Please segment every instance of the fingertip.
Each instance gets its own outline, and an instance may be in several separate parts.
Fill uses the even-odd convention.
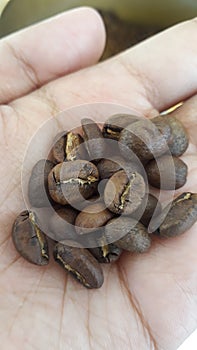
[[[95,8],[83,6],[69,11],[79,15],[81,23],[83,22],[86,27],[86,28],[83,29],[86,30],[86,38],[84,38],[84,40],[83,44],[87,46],[88,44],[89,46],[92,51],[89,64],[94,63],[99,60],[99,59],[103,53],[106,43],[106,31],[104,22],[102,17],[99,12]]]
[[[7,83],[6,87],[13,86],[13,79],[21,93],[26,93],[49,81],[84,68],[97,63],[103,52],[105,45],[105,27],[102,18],[95,9],[88,7],[80,7],[64,12],[21,30],[3,39],[0,46],[0,54],[4,59],[3,65],[0,70],[1,76],[1,83],[5,78]],[[9,88],[4,88],[4,95],[1,101],[7,101],[18,95],[15,87],[14,93],[7,97]],[[21,77],[21,66],[23,71],[23,79],[16,79],[16,75]]]

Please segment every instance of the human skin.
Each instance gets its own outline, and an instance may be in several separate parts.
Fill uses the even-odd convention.
[[[125,253],[115,265],[103,266],[105,279],[104,285],[98,290],[87,290],[70,277],[51,260],[49,266],[41,268],[28,263],[16,252],[11,239],[12,224],[16,216],[25,206],[22,195],[20,179],[24,154],[29,141],[41,125],[51,115],[55,116],[61,111],[81,103],[110,102],[125,105],[148,118],[156,116],[160,112],[185,99],[185,104],[174,113],[184,123],[190,138],[190,146],[182,158],[188,164],[189,172],[187,184],[177,194],[184,191],[197,192],[197,95],[197,48],[196,41],[191,39],[197,36],[197,19],[180,24],[102,63],[95,65],[103,51],[105,36],[103,25],[97,13],[90,9],[85,8],[63,14],[55,18],[0,40],[0,124],[1,189],[0,222],[0,316],[1,348],[9,350],[23,349],[27,350],[38,349],[58,350],[69,349],[105,349],[176,350],[181,343],[197,326],[197,262],[196,245],[197,223],[181,237],[160,241],[155,239],[149,252],[139,256]],[[67,127],[72,127],[70,119]]]

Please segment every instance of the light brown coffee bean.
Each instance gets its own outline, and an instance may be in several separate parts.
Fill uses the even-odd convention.
[[[163,154],[167,151],[168,147],[165,137],[154,124],[149,119],[143,119],[128,126],[120,132],[119,145],[122,156],[128,159],[133,160],[133,152],[143,163],[155,157],[158,157]]]
[[[128,114],[117,114],[110,116],[105,122],[105,123],[103,127],[103,134],[105,138],[111,138],[109,139],[119,140],[120,132],[126,127],[130,124],[131,124],[139,120],[140,120],[140,118],[136,116]]]
[[[120,214],[124,213],[126,215],[130,214],[138,208],[141,203],[146,191],[145,183],[143,177],[139,174],[135,172],[129,175],[129,178],[125,172],[125,171],[121,170],[114,174],[108,181],[105,188],[104,193],[104,201],[107,208],[111,211],[116,214]]]
[[[91,119],[87,118],[83,118],[81,121],[82,128],[85,142],[85,144],[90,160],[99,159],[103,158],[105,155],[105,141],[103,137],[102,133],[98,125]]]
[[[161,220],[161,224],[158,230],[159,236],[164,237],[173,237],[178,236],[184,233],[192,227],[197,220],[197,194],[188,192],[182,194],[175,199],[172,203],[172,205],[167,206],[162,213],[159,220]],[[157,220],[153,225],[157,226]],[[155,229],[155,227],[152,228]]]
[[[71,274],[81,283],[88,288],[100,288],[104,282],[104,278],[103,273],[101,267],[96,259],[92,255],[88,250],[82,247],[81,248],[69,246],[59,243],[54,246],[54,259],[67,271]]]
[[[99,176],[98,171],[96,167],[93,163],[83,160],[76,160],[71,162],[64,162],[57,165],[53,168],[48,177],[48,182],[49,192],[52,199],[56,202],[64,205],[67,204],[73,204],[77,202],[83,201],[84,197],[86,199],[92,196],[96,192]]]
[[[56,164],[61,163],[67,160],[70,161],[80,159],[86,159],[86,155],[85,148],[83,144],[84,141],[82,137],[77,133],[71,132],[72,131],[68,132],[64,133],[66,134],[61,135],[55,143],[52,148],[52,156],[53,160]]]
[[[188,171],[188,167],[181,159],[167,155],[163,155],[155,160],[151,160],[146,166],[145,168],[147,175],[149,183],[154,187],[166,190],[170,190],[177,189],[181,187],[186,183]]]
[[[41,231],[37,224],[35,214],[31,211],[25,210],[18,215],[13,225],[12,232],[12,238],[16,249],[23,258],[32,263],[38,265],[47,265],[49,260],[48,246],[45,234]]]
[[[76,219],[75,223],[75,227],[77,234],[81,234],[80,235],[89,233],[95,231],[100,227],[104,226],[114,215],[114,214],[107,209],[106,208],[105,204],[101,202],[102,203],[91,204],[93,205],[88,205],[84,210],[79,213]]]
[[[78,215],[78,211],[69,206],[65,206],[64,208],[57,209],[50,218],[49,221],[49,226],[51,234],[51,238],[52,238],[56,241],[62,241],[68,239],[74,240],[76,237],[75,227],[74,226],[77,215]]]
[[[107,241],[112,242],[114,238],[114,244],[121,249],[129,251],[135,253],[141,253],[145,252],[150,248],[151,244],[151,239],[144,225],[134,219],[127,217],[121,216],[121,217],[110,220],[105,227],[105,236]]]
[[[50,206],[51,202],[51,199],[49,195],[48,186],[48,176],[54,165],[51,161],[43,159],[40,159],[34,166],[32,170],[28,185],[28,195],[29,201],[31,205],[32,206],[37,208]]]

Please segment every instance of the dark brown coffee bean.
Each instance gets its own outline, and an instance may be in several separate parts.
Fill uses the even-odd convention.
[[[30,262],[37,265],[47,265],[49,260],[48,246],[46,238],[43,232],[39,228],[36,222],[35,214],[32,211],[28,212],[27,210],[22,212],[16,219],[13,226],[12,231],[12,236],[13,242],[17,251],[18,251],[21,256]]]
[[[85,159],[86,155],[85,154],[85,148],[83,145],[83,139],[78,133],[68,132],[64,134],[63,134],[55,143],[52,148],[52,157],[55,163],[61,163],[67,160],[70,161],[80,159]]]
[[[81,121],[82,128],[84,136],[85,144],[90,160],[99,159],[103,158],[105,154],[105,141],[103,137],[102,133],[98,125],[92,120],[88,118],[83,118]]]
[[[103,134],[105,138],[111,138],[109,139],[119,140],[119,136],[121,131],[130,124],[131,124],[141,119],[139,117],[127,114],[117,114],[108,118],[105,123],[103,127]]]
[[[54,144],[51,151],[53,161],[57,164],[66,161],[66,157],[65,150],[66,146],[67,132],[63,134],[61,133],[56,136],[56,140],[57,139]]]
[[[130,214],[138,208],[141,203],[144,196],[146,187],[143,177],[139,174],[135,172],[128,177],[125,171],[121,170],[114,174],[108,181],[105,188],[104,193],[104,201],[107,208],[111,211],[116,214],[120,214],[122,213],[126,214]]]
[[[66,160],[71,161],[79,159],[86,159],[87,156],[85,148],[85,144],[83,139],[79,134],[75,134],[75,133],[70,132],[68,133],[67,134],[66,146],[65,150],[66,156]]]
[[[123,169],[128,175],[129,176],[131,174],[135,172],[138,173],[144,177],[142,178],[146,178],[146,174],[145,171],[144,166],[141,162],[136,159],[137,161],[138,162],[133,161],[129,161],[125,159],[124,159],[122,163],[123,165]]]
[[[162,210],[161,204],[158,201],[156,197],[149,193],[149,194],[145,196],[140,206],[136,211],[132,213],[132,217],[140,221],[144,226],[148,227],[149,224],[153,215],[156,216],[160,215]]]
[[[175,117],[169,116],[164,117],[169,120],[168,121],[168,122],[171,128],[172,139],[171,140],[168,145],[170,150],[171,154],[177,157],[180,156],[187,150],[189,142],[189,138],[186,130],[182,123],[177,119]]]
[[[89,250],[93,256],[97,259],[98,262],[103,263],[112,263],[116,261],[120,258],[122,251],[122,249],[117,247],[115,244],[107,244],[109,245],[104,245],[100,247],[90,248],[89,249]]]
[[[122,165],[119,161],[115,161],[112,159],[101,159],[97,165],[97,168],[99,172],[100,178],[101,179],[105,179],[109,178],[115,173],[120,170],[122,170]]]
[[[103,202],[104,201],[103,197],[104,199],[104,192],[106,185],[108,181],[108,179],[101,179],[98,184],[97,190],[99,195],[99,200]]]
[[[70,162],[64,162],[57,165],[53,168],[48,177],[48,181],[49,191],[51,198],[56,202],[64,205],[69,203],[72,204],[81,201],[85,198],[86,199],[92,196],[96,190],[99,177],[98,171],[96,167],[93,163],[83,160],[77,160]]]
[[[121,131],[119,141],[119,145],[122,156],[128,159],[133,160],[133,153],[143,162],[159,156],[163,154],[167,151],[168,147],[165,137],[154,124],[149,120],[143,119],[130,125]]]
[[[113,175],[118,171],[121,170],[125,170],[126,174],[127,172],[130,173],[137,172],[141,173],[142,169],[142,167],[141,165],[134,162],[129,162],[124,159],[123,158],[118,156],[114,156],[113,158],[109,159],[101,159],[97,165],[97,170],[98,168],[99,174],[101,179],[105,179],[109,178]]]
[[[76,234],[74,226],[75,221],[78,214],[78,211],[73,209],[72,207],[66,207],[55,210],[49,221],[49,225],[50,231],[52,235],[50,236],[56,241],[62,241],[68,239],[74,240],[76,236]]]
[[[43,207],[50,206],[50,198],[48,188],[48,176],[54,165],[51,161],[43,159],[42,159],[36,163],[32,170],[28,186],[28,196],[31,206],[36,207]]]
[[[151,244],[151,239],[144,225],[132,218],[126,217],[121,216],[121,217],[110,220],[105,227],[105,232],[106,240],[110,242],[114,240],[114,244],[121,249],[136,253],[141,253],[145,252],[150,248]]]
[[[87,233],[95,231],[100,227],[104,226],[114,215],[114,214],[107,209],[104,203],[97,203],[88,206],[82,211],[79,213],[76,219],[75,224],[75,228],[77,233],[80,234],[87,234]]]
[[[155,160],[151,160],[146,166],[145,168],[147,175],[149,183],[154,187],[166,190],[170,190],[177,189],[181,187],[186,183],[188,170],[187,166],[181,159],[167,155],[163,155]]]
[[[159,116],[152,118],[151,121],[154,124],[165,139],[167,143],[171,142],[173,136],[172,135],[171,128],[169,124],[167,119],[163,115],[159,115]]]
[[[59,243],[54,246],[54,259],[66,270],[70,273],[81,283],[88,288],[100,288],[102,285],[104,280],[103,273],[101,267],[98,262],[87,249],[81,247],[81,248],[69,246]]]
[[[92,248],[96,247],[101,246],[105,243],[103,243],[104,231],[104,226],[102,227],[98,227],[97,229],[85,234],[76,234],[77,236],[78,237],[74,240],[76,241],[82,245],[84,247],[88,248]]]
[[[164,213],[162,213],[163,219],[161,224],[158,230],[159,235],[162,237],[171,237],[178,236],[182,234],[191,228],[197,220],[197,194],[192,193],[188,192],[189,193],[184,193],[179,196],[173,201],[171,205],[164,209]],[[157,225],[157,221],[153,224]],[[161,220],[161,217],[158,219]],[[152,228],[155,229],[155,227]]]
[[[151,119],[152,122],[159,127],[159,129],[165,136],[166,134],[166,141],[168,142],[168,146],[171,153],[173,155],[177,157],[182,155],[186,150],[188,146],[189,142],[189,140],[187,132],[183,125],[179,120],[172,116],[168,115],[162,115],[155,118]],[[169,127],[170,129],[170,134],[169,131]]]
[[[79,208],[80,211],[83,211],[87,206],[95,203],[95,204],[101,201],[101,199],[99,195],[99,193],[98,195],[96,190],[96,193],[91,197],[87,199],[83,199],[85,200],[81,202]],[[98,185],[98,187],[100,183],[99,181]]]

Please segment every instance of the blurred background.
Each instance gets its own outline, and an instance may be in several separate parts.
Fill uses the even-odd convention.
[[[22,28],[58,13],[79,6],[91,6],[99,10],[104,19],[106,26],[108,36],[106,49],[102,59],[109,57],[125,49],[175,23],[197,16],[197,0],[133,0],[101,0],[97,1],[61,0],[0,0],[0,11],[4,6],[4,10],[0,19],[0,38]]]

